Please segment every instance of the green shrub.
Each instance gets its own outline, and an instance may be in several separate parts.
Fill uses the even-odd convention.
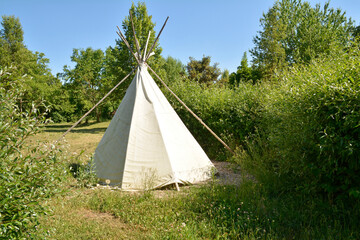
[[[95,172],[94,163],[93,157],[91,157],[89,161],[85,163],[81,160],[81,156],[83,152],[82,152],[78,155],[76,155],[75,159],[71,161],[71,162],[69,166],[70,172],[72,175],[77,181],[77,183],[76,183],[78,187],[91,187],[95,186],[98,182],[98,179]]]
[[[36,144],[32,146],[27,146],[26,141],[28,137],[36,133],[45,120],[42,114],[38,114],[37,108],[33,106],[30,112],[20,112],[16,104],[18,97],[22,94],[21,87],[21,80],[15,81],[7,81],[8,77],[12,72],[4,70],[0,72],[0,197],[0,239],[4,239],[23,238],[30,239],[34,238],[35,229],[38,224],[38,215],[46,213],[46,209],[42,206],[41,201],[57,192],[63,175],[65,175],[58,152],[53,145]]]
[[[264,110],[261,115],[262,122],[258,127],[258,133],[251,136],[248,140],[247,151],[242,152],[242,164],[260,181],[275,189],[289,191],[296,189],[308,193],[318,193],[327,195],[330,200],[338,199],[360,198],[360,76],[360,60],[359,52],[352,51],[314,62],[307,67],[294,67],[290,71],[283,73],[279,84],[275,85],[272,90],[267,93],[264,104]]]

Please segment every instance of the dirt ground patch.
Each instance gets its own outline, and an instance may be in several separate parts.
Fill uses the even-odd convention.
[[[225,185],[238,185],[241,183],[242,179],[242,174],[240,169],[239,166],[235,166],[234,164],[227,162],[212,161],[218,172],[215,179],[218,183]]]

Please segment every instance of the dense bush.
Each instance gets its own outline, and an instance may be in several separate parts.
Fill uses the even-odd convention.
[[[360,198],[360,84],[360,57],[358,52],[354,51],[341,54],[311,63],[308,67],[294,67],[290,71],[283,73],[279,83],[270,91],[264,99],[261,123],[258,127],[258,132],[248,139],[247,152],[243,151],[242,163],[258,180],[276,189],[287,191],[295,189],[300,190],[305,193],[319,193],[328,196],[330,200]]]
[[[17,101],[22,94],[21,87],[22,80],[14,81],[7,81],[11,72],[1,71],[0,74],[0,197],[0,239],[4,239],[23,238],[30,239],[34,238],[34,229],[38,224],[38,216],[45,213],[46,209],[42,206],[41,201],[58,191],[60,182],[65,170],[62,166],[57,151],[52,146],[41,144],[26,145],[27,138],[36,133],[40,127],[44,122],[43,114],[38,114],[37,108],[33,106],[30,112],[21,112],[17,106]]]
[[[195,113],[221,138],[232,148],[243,142],[248,135],[254,131],[256,125],[259,120],[260,102],[262,91],[258,87],[248,83],[242,83],[237,89],[232,89],[216,86],[206,87],[194,82],[186,81],[177,81],[170,84],[172,89],[187,105]],[[178,114],[188,128],[207,153],[211,159],[222,157],[220,153],[227,151],[216,138],[211,135],[178,101],[165,90],[167,97]]]

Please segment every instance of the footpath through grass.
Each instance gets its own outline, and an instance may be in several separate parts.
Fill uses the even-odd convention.
[[[359,208],[349,211],[339,207],[333,208],[326,201],[308,196],[284,193],[280,195],[268,194],[261,185],[251,180],[244,179],[242,184],[238,186],[219,184],[216,179],[206,184],[202,185],[182,187],[180,192],[173,190],[159,190],[143,192],[124,192],[107,188],[100,188],[84,187],[93,183],[91,174],[87,173],[85,168],[79,168],[76,174],[69,175],[69,183],[63,194],[57,196],[43,204],[53,209],[52,214],[42,217],[40,227],[38,231],[46,235],[51,239],[359,239]],[[80,153],[83,149],[88,156],[94,151],[109,122],[85,126],[81,126],[67,136],[67,140],[70,146],[70,152]],[[56,139],[70,124],[57,124],[48,127],[33,140]],[[80,161],[77,157],[70,158],[69,167],[75,161]],[[86,158],[82,158],[81,162],[86,162]]]

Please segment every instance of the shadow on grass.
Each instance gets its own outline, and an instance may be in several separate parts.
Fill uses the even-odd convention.
[[[76,133],[87,133],[96,134],[106,132],[104,131],[108,128],[104,127],[91,128],[91,126],[98,124],[100,123],[96,122],[91,122],[87,123],[83,122],[85,123],[78,124],[75,128],[71,130],[71,132]],[[44,126],[46,127],[42,130],[45,132],[61,133],[66,132],[69,128],[73,126],[73,124],[71,123],[65,123],[61,124],[51,125]],[[82,129],[85,127],[89,127],[90,128]]]
[[[71,130],[71,132],[76,133],[87,133],[96,134],[106,132],[104,131],[108,128],[103,127],[105,128],[100,128],[82,129],[77,129],[75,128]],[[61,132],[61,133],[66,131],[67,129],[71,127],[70,125],[69,127],[65,127],[57,129],[46,129],[46,128],[42,131],[47,132]]]
[[[66,130],[71,127],[72,127],[74,123],[62,123],[58,124],[53,124],[45,126],[45,128],[54,128],[59,129],[57,128],[62,128]],[[86,127],[94,125],[101,123],[103,123],[102,121],[100,122],[92,121],[87,123],[85,122],[81,123],[76,126],[75,128]]]
[[[62,125],[49,125],[45,126],[45,129],[50,128],[61,129],[65,129],[65,130],[71,127],[73,125],[69,124],[64,124]],[[76,126],[79,127],[79,126],[80,125]]]

